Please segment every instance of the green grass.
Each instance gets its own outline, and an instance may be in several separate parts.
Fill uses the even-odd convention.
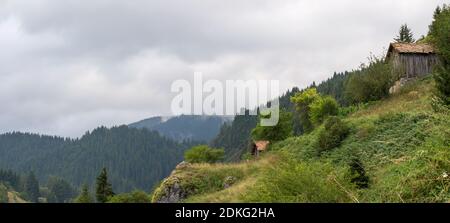
[[[434,84],[430,78],[425,79],[405,86],[400,92],[385,99],[347,110],[341,117],[350,127],[350,135],[337,147],[318,155],[316,145],[321,127],[317,128],[309,134],[286,139],[270,146],[270,151],[258,160],[236,164],[194,165],[184,170],[177,170],[164,182],[170,184],[173,179],[181,180],[184,186],[192,191],[185,201],[190,202],[450,202],[450,118],[448,114],[436,113],[431,109],[430,100]],[[358,158],[362,163],[369,178],[369,188],[359,189],[351,183],[351,176],[348,165],[352,158]],[[231,187],[223,189],[223,181],[228,176],[236,177],[236,181]]]

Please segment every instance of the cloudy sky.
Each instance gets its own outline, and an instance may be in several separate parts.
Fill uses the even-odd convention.
[[[440,0],[316,0],[312,1],[290,0],[220,0],[215,1],[195,0],[151,0],[145,1],[65,0],[0,0],[0,132],[21,131],[77,137],[86,131],[101,125],[109,126],[133,122],[154,115],[170,115],[170,102],[175,94],[170,91],[171,82],[178,79],[191,80],[194,72],[202,72],[206,79],[279,79],[283,91],[294,86],[304,87],[313,81],[319,82],[332,75],[334,71],[354,70],[371,53],[381,54],[395,35],[400,25],[406,22],[413,29],[416,38],[426,33],[435,7],[446,1]]]

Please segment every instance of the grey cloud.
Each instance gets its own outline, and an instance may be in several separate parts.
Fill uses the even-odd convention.
[[[202,71],[207,78],[222,79],[280,79],[283,90],[296,86],[302,87],[327,78],[335,71],[352,70],[372,52],[379,55],[395,35],[400,24],[407,21],[417,36],[425,34],[435,6],[444,2],[443,0],[360,1],[340,0],[299,1],[251,0],[206,1],[200,0],[170,1],[114,1],[0,0],[0,132],[16,130],[38,132],[68,136],[79,136],[85,131],[100,125],[112,125],[130,122],[153,115],[168,114],[171,99],[170,84],[177,79],[191,79],[193,71]]]

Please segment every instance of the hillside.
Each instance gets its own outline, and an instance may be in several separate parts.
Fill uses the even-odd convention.
[[[145,128],[149,130],[153,130],[158,132],[162,135],[178,141],[188,140],[208,142],[212,139],[218,134],[220,129],[223,124],[232,120],[232,117],[222,116],[209,116],[187,115],[180,115],[182,116],[168,117],[154,117],[136,122],[128,125],[130,127],[141,128]]]
[[[257,117],[249,115],[241,115],[235,117],[233,121],[229,123],[225,123],[221,128],[217,136],[210,142],[211,147],[224,148],[227,161],[238,161],[243,154],[248,151],[248,147],[250,140],[249,136],[251,131],[257,124]],[[342,73],[334,73],[333,76],[317,85],[317,91],[321,93],[321,94],[333,96],[342,105],[348,105],[344,98],[344,92],[343,87],[344,83],[349,76],[349,72],[344,72]],[[300,91],[296,86],[286,92],[278,98],[279,102],[280,108],[292,112],[294,111],[294,107],[290,100],[291,97]],[[293,123],[294,135],[300,135],[303,131],[298,120]],[[311,86],[315,86],[314,82]]]
[[[154,202],[175,201],[167,198],[178,198],[183,202],[450,202],[450,179],[448,175],[450,170],[450,115],[445,113],[437,113],[432,110],[430,102],[434,81],[429,78],[408,84],[398,93],[379,101],[351,107],[351,112],[341,117],[350,127],[350,133],[340,146],[317,156],[315,146],[322,126],[307,134],[288,138],[271,146],[268,152],[258,159],[232,164],[191,164],[176,168],[157,190],[153,198]],[[368,179],[368,187],[359,187],[354,183],[355,175],[352,171],[352,162],[358,160],[356,169],[362,169]]]
[[[192,145],[188,143],[180,143],[161,136],[156,132],[143,129],[130,128],[123,126],[110,128],[101,127],[87,133],[79,139],[64,139],[64,138],[23,133],[11,133],[0,135],[0,168],[12,170],[19,173],[26,173],[33,171],[41,183],[45,183],[49,176],[59,176],[77,187],[85,183],[93,186],[96,178],[102,168],[107,167],[111,182],[115,191],[120,192],[130,191],[136,188],[144,190],[149,190],[160,180],[167,176],[177,163],[181,162],[184,150]]]

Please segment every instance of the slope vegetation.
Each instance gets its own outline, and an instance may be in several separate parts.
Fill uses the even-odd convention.
[[[235,164],[192,165],[188,168],[175,170],[163,183],[154,194],[154,202],[172,185],[174,178],[184,183],[180,186],[189,185],[188,193],[179,201],[184,202],[450,202],[450,115],[445,113],[435,113],[429,104],[434,82],[430,77],[426,79],[407,85],[398,93],[383,100],[348,108],[342,118],[350,127],[350,133],[338,147],[320,154],[317,153],[318,136],[322,126],[318,127],[311,133],[289,138],[271,146],[269,151],[257,160],[245,161]],[[355,184],[354,160],[358,160],[358,167],[368,180],[364,188]],[[214,184],[203,185],[213,176]],[[230,178],[235,179],[229,186],[226,182]]]

